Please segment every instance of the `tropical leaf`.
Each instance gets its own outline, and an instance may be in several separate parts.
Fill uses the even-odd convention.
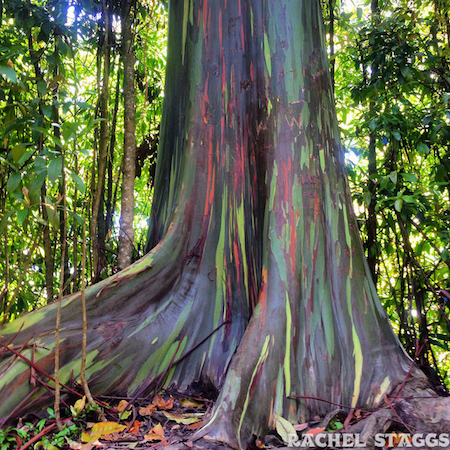
[[[152,428],[149,433],[144,436],[145,439],[151,441],[165,441],[164,429],[163,428],[161,424],[159,422],[159,424]]]
[[[101,422],[95,424],[92,428],[90,433],[82,433],[81,438],[83,442],[92,442],[98,440],[100,437],[119,432],[123,431],[127,426],[114,422]]]
[[[163,413],[168,419],[176,422],[177,423],[187,425],[195,423],[201,421],[201,416],[202,418],[203,414],[176,414],[170,413],[166,411],[162,411],[162,415]]]
[[[171,396],[168,400],[164,400],[163,396],[157,395],[153,398],[152,404],[155,405],[158,409],[163,410],[168,410],[173,408],[174,399]]]
[[[279,434],[282,439],[284,443],[286,443],[290,442],[290,440],[289,436],[292,435],[297,435],[296,431],[293,425],[287,420],[278,414],[276,414],[275,424],[277,433]]]
[[[156,410],[157,409],[155,405],[151,404],[150,404],[145,407],[141,407],[139,410],[139,414],[142,416],[151,416]]]

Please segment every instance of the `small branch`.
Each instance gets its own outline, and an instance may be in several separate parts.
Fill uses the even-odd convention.
[[[23,360],[28,364],[35,369],[40,373],[48,378],[52,381],[56,383],[56,382],[55,378],[46,372],[36,364],[32,361],[23,355],[19,352],[10,347],[9,347],[1,342],[0,341],[0,346],[4,348],[5,349],[10,351]],[[60,382],[58,384],[69,392],[77,396],[82,397],[82,395],[78,392],[64,384]]]
[[[314,400],[327,403],[333,405],[334,405],[351,410],[354,410],[355,408],[351,406],[347,405],[345,405],[335,402],[312,396],[300,395],[291,395],[287,397],[289,398],[296,399],[305,399]],[[370,411],[364,408],[360,408],[365,410]]]

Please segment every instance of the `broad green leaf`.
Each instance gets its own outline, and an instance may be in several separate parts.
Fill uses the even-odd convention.
[[[43,80],[39,80],[41,81],[38,81],[37,86],[38,92],[41,97],[45,96],[47,92],[47,85]]]
[[[24,208],[18,211],[17,212],[17,217],[20,224],[22,224],[26,218],[28,214],[29,210],[28,208]]]
[[[419,143],[417,147],[417,151],[422,155],[424,154],[428,154],[430,151],[430,149],[427,144],[423,143]]]
[[[18,162],[19,167],[20,166],[27,162],[29,158],[33,155],[34,151],[34,149],[32,148],[28,148],[30,149],[26,150]]]
[[[372,198],[371,193],[369,191],[365,190],[363,194],[364,203],[368,206],[370,205]]]
[[[450,98],[450,94],[449,92],[445,92],[444,94],[443,92],[442,99],[443,101],[446,106],[448,105]]]
[[[403,199],[401,198],[400,198],[396,200],[394,204],[395,209],[399,212],[401,212],[403,203]]]
[[[402,173],[402,178],[407,181],[415,183],[416,181],[417,183],[417,178],[414,174],[406,173]]]
[[[17,75],[15,71],[12,67],[6,66],[0,66],[0,74],[4,76],[7,80],[13,83],[17,83]]]
[[[363,12],[362,8],[358,7],[357,10],[357,17],[360,21],[362,18]]]
[[[397,182],[397,173],[396,171],[392,171],[389,176],[389,177],[393,184],[396,184]]]
[[[275,422],[277,434],[278,433],[282,439],[284,443],[287,443],[291,441],[290,437],[288,436],[293,435],[297,435],[297,433],[293,425],[287,420],[278,414],[276,414]]]
[[[16,144],[11,151],[11,154],[15,163],[17,164],[20,160],[25,152],[26,148],[23,144]]]
[[[400,141],[401,139],[401,135],[398,131],[394,131],[391,133],[397,141]]]
[[[41,108],[43,113],[47,119],[51,120],[52,118],[52,106],[50,105],[42,105]]]
[[[48,178],[50,183],[51,183],[55,182],[57,178],[61,175],[62,169],[62,157],[59,156],[51,160],[48,167]]]
[[[38,198],[40,195],[41,188],[45,180],[46,176],[46,171],[41,171],[43,172],[38,173],[37,177],[32,179],[28,185],[28,187],[30,198]]]
[[[21,182],[21,176],[20,172],[14,172],[9,178],[6,186],[8,191],[9,192],[13,192],[17,189]]]
[[[75,184],[76,188],[83,194],[85,193],[85,184],[83,180],[76,174],[74,172],[70,172],[70,175]]]

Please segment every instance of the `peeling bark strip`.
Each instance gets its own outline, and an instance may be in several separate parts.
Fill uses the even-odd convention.
[[[130,396],[148,393],[158,379],[184,390],[197,380],[208,380],[222,389],[204,433],[243,449],[249,436],[264,434],[279,415],[294,422],[327,413],[334,403],[360,407],[376,405],[403,380],[412,365],[392,331],[369,276],[347,185],[327,63],[319,0],[171,0],[166,91],[149,243],[158,243],[147,256],[111,278],[87,289],[88,337],[86,372],[93,393]],[[6,339],[22,327],[15,341],[33,340],[38,346],[35,363],[51,374],[54,358],[54,304],[16,320],[2,331]],[[61,336],[61,382],[66,382],[72,372],[77,379],[81,358],[81,325],[78,293],[63,300]],[[28,367],[18,359],[0,377],[0,415],[5,419],[31,390]],[[43,391],[14,413],[15,417],[46,403]],[[11,363],[6,354],[0,365],[0,371]],[[415,367],[411,375],[420,377]],[[313,396],[331,403],[312,400]]]

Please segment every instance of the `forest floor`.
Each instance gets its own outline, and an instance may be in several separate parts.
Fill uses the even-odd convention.
[[[143,399],[136,400],[107,398],[102,400],[103,406],[101,410],[91,408],[84,397],[70,404],[65,404],[68,415],[63,419],[64,425],[62,431],[58,431],[50,409],[50,417],[37,416],[19,422],[16,427],[0,432],[0,450],[14,450],[123,450],[127,449],[146,450],[232,450],[229,446],[201,438],[194,441],[196,431],[201,428],[203,421],[214,402],[202,397],[188,397],[173,393],[166,393],[154,396],[151,401]],[[439,450],[450,448],[423,444],[417,447],[411,442],[409,425],[393,419],[388,407],[372,412],[357,410],[349,414],[341,409],[336,409],[323,418],[318,417],[307,423],[293,425],[283,419],[277,424],[276,429],[261,439],[254,437],[245,450],[280,450],[296,448],[322,448],[335,449],[363,447],[370,449],[415,448]],[[386,445],[376,445],[367,435],[368,426],[360,426],[372,422],[377,424],[372,433],[383,433],[386,439]],[[325,445],[323,439],[332,436],[341,442],[337,447]],[[347,444],[341,444],[345,433],[349,436],[357,437],[356,442],[347,441]],[[317,447],[311,444],[319,433],[324,437]],[[298,445],[292,444],[292,434],[298,436]],[[359,440],[359,436],[365,433],[366,438],[364,444]],[[325,442],[337,442],[329,439]]]

